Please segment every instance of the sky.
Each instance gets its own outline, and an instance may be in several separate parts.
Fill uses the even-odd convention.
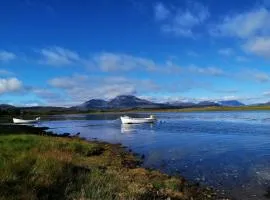
[[[266,102],[270,101],[270,0],[237,0],[233,1],[217,0],[95,0],[91,1],[83,0],[10,0],[0,2],[0,103],[24,106],[46,105],[55,106],[68,106],[77,105],[92,98],[103,99],[110,99],[122,94],[133,95],[158,102],[179,101],[191,101],[196,102],[206,100],[216,101],[223,100],[238,100],[248,104]]]

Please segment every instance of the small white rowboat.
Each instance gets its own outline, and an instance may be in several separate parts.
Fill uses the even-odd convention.
[[[22,120],[24,119],[13,118],[13,123],[18,124],[24,124],[35,123],[39,121],[40,119],[40,117],[35,118],[37,119],[31,120]]]
[[[154,123],[156,120],[155,116],[151,115],[150,117],[146,118],[133,118],[126,116],[124,116],[120,117],[122,124],[131,124],[146,123]]]

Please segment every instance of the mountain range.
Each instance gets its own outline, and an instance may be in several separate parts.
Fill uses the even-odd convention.
[[[92,99],[83,103],[83,104],[73,107],[74,108],[80,110],[102,109],[120,109],[149,108],[168,108],[172,107],[171,105],[167,104],[156,103],[143,99],[141,99],[135,96],[129,95],[120,95],[108,101],[107,101],[100,99]]]
[[[222,106],[229,106],[233,107],[238,106],[244,106],[246,105],[236,100],[228,100],[226,101],[219,101],[218,103]]]
[[[74,108],[78,110],[82,110],[101,109],[124,109],[145,108],[179,108],[200,107],[222,106],[243,106],[244,104],[240,102],[235,100],[225,101],[214,102],[210,101],[202,101],[198,103],[188,102],[183,102],[179,101],[163,103],[157,103],[147,100],[138,98],[138,97],[130,95],[120,95],[108,101],[107,101],[100,99],[92,99],[83,103],[83,104],[73,107]]]
[[[121,95],[107,101],[102,99],[92,99],[83,103],[79,105],[68,108],[60,107],[39,106],[37,107],[17,107],[6,104],[0,104],[0,111],[5,112],[17,110],[28,112],[56,113],[67,112],[71,112],[75,110],[79,111],[98,110],[105,110],[114,109],[118,110],[133,109],[140,109],[147,108],[151,109],[172,108],[181,108],[202,107],[221,106],[225,107],[240,106],[246,105],[236,100],[220,101],[216,102],[210,101],[202,101],[197,103],[191,102],[183,102],[179,101],[163,103],[156,103],[148,100],[142,99],[132,95]],[[263,103],[259,105],[264,105]]]

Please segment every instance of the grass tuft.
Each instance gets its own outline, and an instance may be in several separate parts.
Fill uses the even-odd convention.
[[[89,142],[76,138],[53,137],[49,136],[18,134],[0,135],[0,199],[11,200],[20,199],[24,200],[47,199],[52,199],[56,200],[65,199],[114,199],[118,200],[127,199],[166,199],[169,197],[172,199],[216,199],[212,191],[194,186],[187,183],[180,178],[170,177],[157,171],[151,171],[138,167],[140,161],[131,154],[126,152],[120,145],[113,145],[96,142]]]

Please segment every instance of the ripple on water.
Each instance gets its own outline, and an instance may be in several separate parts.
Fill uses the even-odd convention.
[[[119,119],[119,115],[74,115],[56,116],[40,123],[40,126],[49,126],[54,132],[63,133],[67,132],[74,133],[80,132],[82,137],[89,138],[97,138],[100,140],[116,143],[121,143],[137,152],[145,155],[144,167],[154,167],[171,174],[181,174],[191,180],[200,182],[218,188],[221,192],[224,191],[237,199],[244,200],[266,199],[264,195],[270,185],[270,112],[266,111],[250,112],[197,112],[189,113],[155,113],[160,122],[154,124],[132,125],[121,125]],[[132,116],[145,116],[150,113],[133,113]]]

